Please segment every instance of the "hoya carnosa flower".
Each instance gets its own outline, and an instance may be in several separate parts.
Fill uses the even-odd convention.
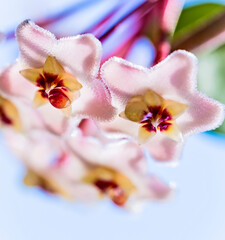
[[[19,69],[17,75],[11,76],[11,80],[7,82],[7,86],[11,93],[34,99],[34,106],[41,106],[46,103],[50,102],[53,107],[58,110],[61,109],[69,115],[72,111],[72,116],[87,116],[101,120],[109,120],[114,114],[114,110],[111,104],[111,98],[109,92],[106,87],[104,82],[97,77],[99,70],[102,49],[100,43],[93,35],[89,34],[78,35],[74,37],[70,37],[57,39],[53,34],[46,30],[39,27],[30,21],[25,21],[17,28],[16,35],[20,50],[20,56],[16,64]],[[24,81],[31,82],[30,86],[23,90],[23,86],[27,86]],[[17,90],[13,84],[18,86]],[[107,109],[107,111],[102,111],[102,109]]]
[[[31,187],[37,187],[46,192],[52,194],[65,198],[71,201],[80,200],[89,202],[97,199],[98,195],[97,191],[83,183],[80,180],[86,172],[86,167],[79,158],[70,153],[70,149],[66,147],[63,138],[46,131],[38,129],[29,131],[26,135],[20,134],[9,130],[5,131],[6,142],[14,153],[22,162],[25,166],[27,170],[24,179],[24,185]]]
[[[85,163],[87,168],[80,181],[91,186],[97,190],[98,190],[100,197],[107,197],[118,206],[133,209],[139,204],[149,201],[154,201],[167,199],[173,191],[172,189],[155,176],[148,173],[147,170],[147,163],[143,151],[136,143],[126,140],[117,139],[116,136],[106,134],[100,131],[93,121],[85,119],[80,125],[81,132],[76,129],[72,136],[68,137],[67,141],[75,156],[79,156],[81,160]]]
[[[13,127],[15,130],[20,131],[22,130],[22,125],[20,115],[18,110],[16,106],[9,100],[0,95],[0,126],[4,126]]]
[[[198,91],[196,87],[197,71],[197,60],[194,55],[185,51],[179,50],[169,55],[166,59],[150,69],[135,65],[125,60],[115,57],[110,59],[102,66],[101,75],[109,86],[114,100],[114,104],[118,110],[118,114],[115,120],[103,127],[110,131],[123,132],[138,139],[139,143],[143,143],[154,158],[160,161],[170,161],[178,159],[184,140],[190,135],[200,132],[214,129],[220,125],[224,119],[224,106],[220,103],[206,96]]]
[[[91,120],[84,120],[74,132],[72,136],[60,137],[44,130],[31,130],[25,135],[20,134],[9,130],[5,132],[6,141],[13,151],[26,166],[27,172],[24,178],[24,183],[28,186],[38,187],[48,193],[61,196],[72,201],[95,202],[105,196],[108,196],[116,205],[127,208],[132,209],[148,201],[166,200],[174,190],[172,189],[155,176],[147,173],[146,161],[143,152],[137,144],[125,140],[121,141],[111,136],[107,137],[101,132]]]

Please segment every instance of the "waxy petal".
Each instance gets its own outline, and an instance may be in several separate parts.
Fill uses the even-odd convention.
[[[128,102],[125,109],[125,116],[130,120],[136,122],[138,122],[142,120],[145,113],[148,112],[148,109],[146,104],[145,104],[143,96],[139,95],[132,97]]]
[[[208,97],[202,93],[196,92],[190,99],[188,105],[189,106],[186,110],[184,114],[177,119],[176,121],[180,128],[182,132],[184,137],[187,137],[195,133],[206,131],[213,130],[220,126],[224,119],[224,115],[225,111],[224,105],[217,101]]]
[[[32,83],[37,86],[40,86],[39,81],[40,83],[40,80],[44,77],[42,76],[43,72],[41,68],[39,69],[29,69],[21,70],[20,73],[21,75]]]
[[[96,88],[94,93],[91,88],[83,86],[79,91],[80,91],[80,97],[73,102],[72,107],[73,111],[72,116],[76,117],[89,118],[100,121],[105,121],[113,118],[114,117],[116,112],[114,107],[111,105],[109,92],[105,90],[105,88],[104,83],[98,80],[93,80],[93,84]]]
[[[19,26],[16,32],[17,41],[18,41],[20,48],[20,58],[24,67],[27,66],[32,66],[32,68],[42,68],[44,63],[48,56],[54,56],[52,49],[53,48],[56,41],[57,41],[54,35],[48,31],[44,29],[39,27],[30,21],[28,19],[19,25]]]
[[[65,73],[62,74],[57,78],[62,79],[57,85],[58,86],[63,86],[67,87],[70,91],[74,91],[79,90],[83,87],[82,86],[73,75],[70,74],[65,72]]]
[[[177,164],[178,161],[181,155],[182,150],[183,146],[183,142],[180,141],[180,142],[175,141],[167,137],[164,137],[163,134],[158,134],[155,136],[143,145],[150,153],[153,158],[160,162],[164,162],[168,163]]]
[[[61,64],[57,61],[55,57],[49,56],[48,56],[44,64],[43,70],[44,74],[52,76],[58,76],[60,74],[64,73],[65,71]]]
[[[138,138],[138,142],[141,144],[145,143],[145,142],[151,138],[156,135],[156,129],[154,127],[151,129],[147,129],[143,126],[140,126],[139,129]]]
[[[53,107],[49,104],[46,104],[41,106],[37,109],[40,116],[47,130],[56,134],[63,134],[67,131],[69,126],[70,126],[70,121],[68,121],[67,116],[66,114],[62,112],[62,109],[59,110],[59,109]],[[73,120],[74,124],[76,124],[76,121]]]
[[[160,200],[166,199],[171,196],[173,192],[174,192],[172,187],[170,186],[169,186],[156,176],[155,175],[151,175],[149,178],[149,188],[152,189],[152,195],[156,198],[154,199],[158,200],[162,199]]]
[[[16,33],[21,53],[20,60],[26,65],[35,68],[43,67],[43,64],[49,56],[53,56],[59,63],[61,65],[67,68],[66,71],[68,71],[75,76],[82,85],[82,81],[92,81],[93,77],[97,75],[100,63],[101,55],[101,44],[93,35],[89,34],[79,35],[75,37],[63,38],[57,40],[53,34],[48,31],[44,29],[39,27],[30,21],[24,21],[18,28]]]
[[[164,60],[150,69],[145,68],[141,66],[133,64],[125,60],[115,57],[112,58],[103,64],[101,74],[106,81],[115,96],[120,102],[121,104],[125,105],[129,98],[139,94],[144,95],[147,90],[150,89],[166,99],[170,99],[184,104],[188,104],[188,96],[196,91],[197,61],[196,57],[192,54],[182,50],[180,50],[172,53]]]
[[[143,72],[141,71],[145,68],[140,67],[140,69],[136,69],[132,67],[134,65],[124,60],[119,58],[113,57],[102,65],[101,71],[101,75],[103,79],[107,81],[107,83],[112,91],[113,97],[114,95],[114,100],[118,100],[121,105],[124,106],[119,110],[123,111],[126,104],[133,96],[138,95],[144,95],[142,94],[146,92],[146,86],[148,81],[146,81],[146,85],[142,85],[144,80],[145,82],[146,76],[143,70]],[[139,92],[140,93],[135,94],[135,92]],[[141,91],[138,90],[143,90]]]
[[[147,90],[144,96],[145,101],[148,106],[153,107],[161,107],[163,103],[163,99],[160,95],[155,92],[151,90]]]
[[[158,125],[158,128],[162,134],[163,134],[175,141],[179,142],[183,141],[183,137],[181,132],[177,124],[175,123],[177,122],[164,122],[166,123],[162,123]]]
[[[176,119],[177,118],[184,113],[184,111],[189,107],[187,106],[189,105],[180,103],[170,100],[166,100],[164,103],[164,107],[165,107],[167,112],[172,116],[172,119]]]
[[[19,72],[21,69],[20,64],[16,63],[5,69],[0,76],[0,89],[3,91],[7,94],[18,97],[22,97],[28,99],[32,102],[35,93],[37,89],[33,84],[22,76]]]
[[[89,86],[93,79],[93,78],[97,76],[100,64],[101,56],[102,52],[100,43],[93,35],[89,34],[82,34],[84,35],[79,35],[75,37],[67,38],[62,38],[58,40],[57,48],[54,49],[56,54],[55,57],[60,60],[63,66],[67,66],[68,72],[75,76],[81,84],[85,83]]]
[[[98,138],[96,137],[98,137],[100,132],[99,128],[96,124],[92,119],[83,119],[79,124],[78,129],[79,127],[79,131],[80,129],[82,133],[82,136],[86,136],[86,137],[90,136]]]
[[[48,97],[48,96],[45,92],[45,90],[38,90],[35,94],[32,105],[35,109],[36,108],[48,103],[49,102]]]

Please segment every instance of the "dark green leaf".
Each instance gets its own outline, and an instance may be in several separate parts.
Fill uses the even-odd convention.
[[[210,32],[207,27],[209,26],[210,28],[214,28],[216,27],[212,23],[220,20],[216,20],[225,12],[225,6],[221,4],[211,3],[209,3],[205,4],[201,4],[192,6],[184,9],[182,12],[180,17],[176,28],[174,34],[172,41],[173,48],[179,48],[179,46],[182,46],[182,42],[186,41],[187,39],[191,41],[192,41],[192,37],[193,39],[197,33],[198,35],[198,39],[201,34],[202,32],[207,32],[211,33],[213,31],[213,35],[215,35],[215,29],[214,29]],[[218,32],[222,31],[224,27],[218,27],[218,23],[216,26],[218,28]],[[207,37],[207,34],[204,33],[206,39]],[[224,19],[220,22],[224,23]],[[213,37],[215,36],[209,36],[208,38]],[[220,23],[220,25],[224,25],[222,24]]]

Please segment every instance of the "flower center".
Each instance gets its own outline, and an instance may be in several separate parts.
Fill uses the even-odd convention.
[[[157,130],[162,131],[166,130],[171,124],[171,123],[167,121],[173,120],[172,119],[172,117],[167,110],[168,109],[164,109],[160,106],[155,106],[157,107],[148,107],[149,112],[145,112],[145,115],[144,115],[142,120],[138,123],[142,124],[142,127],[149,131],[152,131],[157,132]]]
[[[82,86],[77,80],[74,76],[66,72],[61,64],[57,61],[55,57],[49,56],[46,60],[42,68],[34,69],[27,69],[20,71],[23,76],[34,84],[39,88],[34,98],[34,106],[38,107],[44,104],[48,101],[56,108],[60,109],[69,108],[72,102],[75,98],[75,92],[81,90]],[[76,94],[77,96],[80,94]]]
[[[48,99],[51,104],[56,108],[57,108],[61,109],[66,108],[71,104],[72,100],[72,98],[70,98],[69,90],[65,85],[63,79],[61,79],[63,76],[52,74],[47,73],[43,72],[43,73],[38,81],[37,85],[42,89],[42,97]]]
[[[7,126],[13,127],[15,130],[20,131],[22,130],[22,125],[18,110],[17,109],[15,105],[10,101],[9,100],[4,98],[0,96],[0,124]]]
[[[124,205],[127,201],[130,195],[134,192],[136,188],[128,178],[122,174],[110,168],[102,167],[97,167],[89,172],[83,179],[84,182],[88,184],[92,184],[94,186],[99,190],[102,195],[107,196],[118,206],[124,206]]]
[[[116,182],[107,180],[104,180],[100,178],[98,179],[96,179],[96,181],[94,183],[95,186],[104,194],[108,195],[115,204],[119,206],[123,206],[127,200],[128,199],[128,195],[125,192]]]
[[[165,99],[157,93],[150,89],[146,91],[144,95],[137,95],[133,97],[128,101],[124,112],[120,114],[120,116],[132,121],[139,123],[140,125],[138,138],[143,142],[152,137],[159,131],[168,137],[176,141],[182,141],[182,134],[176,122],[177,118],[184,113],[188,106],[185,104]]]
[[[5,113],[2,107],[0,107],[0,119],[3,124],[8,125],[12,125],[13,122],[12,121]]]

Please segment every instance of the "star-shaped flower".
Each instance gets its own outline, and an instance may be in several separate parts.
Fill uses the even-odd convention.
[[[197,69],[197,60],[194,55],[185,51],[180,50],[173,53],[164,60],[154,67],[147,69],[133,64],[125,60],[114,57],[109,60],[102,66],[101,75],[110,87],[114,101],[114,105],[118,110],[118,114],[115,120],[108,124],[103,124],[103,127],[109,131],[123,132],[136,138],[145,145],[153,157],[160,161],[168,161],[177,160],[183,144],[182,140],[195,133],[214,129],[220,125],[224,119],[224,106],[220,103],[208,97],[196,90]]]
[[[3,90],[11,95],[21,96],[34,102],[34,106],[40,106],[40,112],[47,113],[42,109],[52,108],[58,111],[61,109],[68,115],[79,118],[86,116],[101,120],[110,120],[114,115],[114,109],[111,105],[111,96],[105,84],[98,76],[102,50],[100,42],[91,34],[85,34],[72,37],[57,39],[53,34],[46,30],[39,27],[30,21],[25,21],[17,28],[16,35],[20,50],[20,56],[16,64],[7,69],[6,77],[2,79],[0,84]],[[42,104],[50,102],[47,106]]]
[[[78,128],[67,141],[72,150],[75,155],[80,157],[85,164],[86,162],[87,169],[82,178],[81,181],[93,187],[98,190],[100,196],[106,196],[114,202],[118,206],[128,208],[134,208],[140,203],[148,201],[154,201],[166,199],[173,191],[172,189],[155,176],[148,173],[147,168],[147,163],[142,149],[135,143],[125,139],[123,140],[116,138],[116,135],[110,135],[106,134],[99,129],[92,120],[85,119],[80,125],[81,132]]]
[[[84,119],[77,129],[76,127],[72,135],[62,137],[40,129],[28,131],[26,135],[16,133],[13,131],[5,131],[6,141],[14,152],[23,162],[27,168],[27,172],[24,179],[24,183],[28,186],[38,187],[48,193],[58,195],[70,200],[75,201],[94,202],[106,196],[110,198],[117,206],[133,209],[137,206],[148,201],[166,200],[171,194],[174,191],[157,177],[147,172],[147,164],[142,150],[136,143],[126,140],[122,140],[113,135],[103,134],[92,120]]]
[[[73,155],[70,150],[65,144],[62,137],[50,133],[45,130],[31,130],[25,135],[17,133],[8,129],[5,132],[5,139],[7,143],[11,148],[14,153],[24,164],[27,170],[24,179],[24,185],[31,187],[37,187],[47,193],[53,194],[70,200],[71,201],[77,200],[88,201],[86,202],[92,201],[98,198],[98,192],[94,189],[81,182],[80,180],[86,172],[86,167],[78,157]]]

